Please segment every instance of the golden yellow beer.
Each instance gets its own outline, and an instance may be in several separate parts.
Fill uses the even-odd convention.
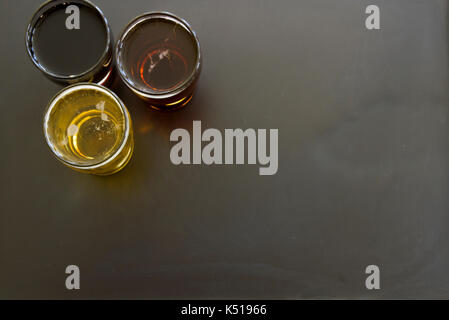
[[[59,92],[49,103],[44,116],[44,134],[49,147],[57,158],[68,167],[81,172],[103,175],[112,174],[122,169],[130,160],[133,150],[133,134],[131,118],[128,111],[122,101],[110,90],[100,85],[89,83],[80,83],[68,87]]]

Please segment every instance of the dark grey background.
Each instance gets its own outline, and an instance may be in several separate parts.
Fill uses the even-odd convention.
[[[112,88],[126,103],[134,121],[135,153],[129,165],[120,173],[104,178],[72,172],[53,158],[42,137],[42,113],[48,101],[62,87],[47,80],[30,62],[24,48],[24,34],[27,22],[41,1],[2,1],[0,5],[1,70],[0,165],[1,174],[0,241],[0,298],[449,298],[449,190],[448,55],[447,0],[413,0],[191,1],[114,1],[98,0],[116,36],[131,18],[149,10],[167,10],[186,18],[198,33],[204,56],[204,66],[197,93],[186,109],[172,113],[160,113],[149,108],[117,80]],[[191,129],[193,120],[201,120],[204,128],[279,128],[279,170],[276,176],[258,176],[258,166],[174,166],[169,160],[169,133],[177,127]],[[381,7],[381,31],[367,31],[364,26],[366,5],[374,3]],[[365,266],[376,263],[381,269],[381,291],[365,290]],[[81,291],[65,290],[65,266],[75,264],[81,268]]]

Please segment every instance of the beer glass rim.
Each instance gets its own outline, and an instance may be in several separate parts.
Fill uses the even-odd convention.
[[[123,81],[132,91],[141,96],[152,99],[163,99],[172,97],[181,92],[191,84],[198,77],[201,67],[202,59],[200,43],[195,32],[186,20],[172,13],[165,11],[150,11],[137,16],[130,21],[125,27],[119,37],[115,49],[115,58],[116,64],[120,77]],[[135,28],[151,19],[164,19],[179,24],[192,36],[197,50],[195,65],[190,75],[181,83],[174,88],[163,92],[158,92],[143,90],[137,87],[130,81],[124,66],[123,57],[123,49],[126,38]]]
[[[66,87],[59,91],[50,101],[45,110],[44,115],[43,124],[44,134],[47,144],[52,152],[56,157],[59,160],[68,166],[76,169],[87,170],[103,167],[115,159],[123,150],[129,138],[131,123],[130,115],[126,107],[119,97],[111,90],[101,85],[93,83],[83,82],[81,83],[73,84]],[[50,140],[50,135],[48,131],[51,114],[57,102],[60,98],[77,90],[82,90],[85,89],[98,90],[112,98],[117,104],[124,119],[124,133],[119,145],[115,151],[110,155],[97,163],[84,165],[64,159],[61,154]]]
[[[42,4],[34,13],[28,24],[25,35],[25,42],[28,55],[31,60],[36,67],[45,74],[54,79],[60,81],[73,81],[79,78],[82,78],[92,73],[107,60],[108,55],[111,50],[112,36],[112,32],[106,17],[98,6],[88,0],[48,0]],[[97,61],[91,67],[80,73],[76,74],[59,74],[54,72],[40,62],[33,52],[33,48],[32,41],[34,33],[34,30],[38,23],[41,19],[43,14],[55,7],[62,4],[67,4],[69,3],[85,5],[95,10],[101,18],[106,31],[106,44],[103,52]]]

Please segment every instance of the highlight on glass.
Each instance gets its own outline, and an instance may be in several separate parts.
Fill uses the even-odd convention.
[[[192,97],[201,71],[201,53],[199,41],[195,33],[186,21],[168,12],[149,12],[135,18],[127,25],[119,38],[115,51],[117,68],[122,79],[125,83],[136,95],[149,102],[152,107],[159,110],[170,110],[177,109],[186,105]]]
[[[52,0],[44,3],[37,9],[28,25],[26,32],[26,49],[34,65],[48,77],[54,81],[69,84],[79,82],[93,82],[104,85],[109,83],[113,69],[113,45],[112,34],[107,19],[99,8],[88,0]]]
[[[81,83],[69,86],[59,92],[50,102],[45,112],[43,126],[45,138],[49,147],[58,160],[70,168],[81,172],[102,175],[112,174],[124,168],[131,158],[134,146],[132,124],[128,110],[120,99],[110,90],[100,85],[89,83]]]

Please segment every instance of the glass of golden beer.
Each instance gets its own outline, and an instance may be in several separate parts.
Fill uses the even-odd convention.
[[[55,95],[50,102],[45,112],[43,126],[45,138],[49,147],[58,160],[67,166],[80,172],[102,175],[108,175],[120,171],[129,161],[133,151],[133,134],[131,118],[127,109],[121,100],[110,90],[100,85],[89,83],[78,83],[65,88]]]

